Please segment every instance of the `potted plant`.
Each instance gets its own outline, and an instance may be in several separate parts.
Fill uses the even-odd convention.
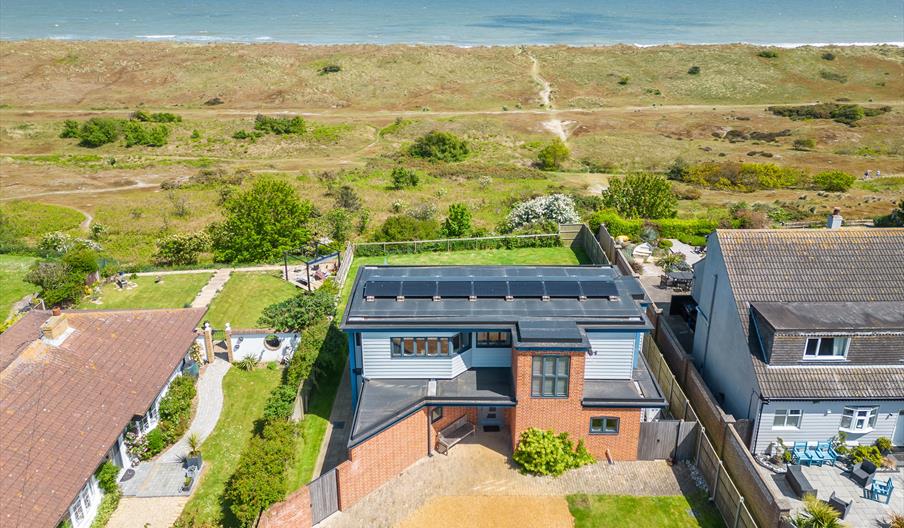
[[[200,449],[201,440],[197,433],[191,433],[188,438],[189,452],[184,462],[184,467],[187,469],[193,467],[200,469],[202,465],[203,461]]]
[[[192,473],[188,473],[185,477],[181,490],[183,492],[189,492],[193,486],[194,477]]]
[[[264,343],[267,348],[271,350],[276,350],[280,345],[280,339],[278,335],[274,334],[268,334],[264,339]]]

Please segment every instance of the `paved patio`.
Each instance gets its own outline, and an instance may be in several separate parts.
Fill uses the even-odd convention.
[[[834,490],[836,496],[846,501],[854,500],[845,522],[849,527],[864,528],[885,528],[892,512],[904,513],[904,476],[899,468],[897,472],[889,473],[884,472],[876,474],[880,479],[885,480],[891,477],[895,487],[889,504],[868,499],[863,497],[863,489],[843,472],[842,468],[829,466],[817,467],[803,466],[802,470],[806,478],[817,491],[817,499],[828,500]],[[796,513],[803,508],[803,503],[799,500],[786,482],[784,474],[773,474],[773,479],[792,505],[792,513]]]
[[[511,449],[507,431],[495,433],[478,432],[452,448],[449,456],[437,455],[423,459],[367,496],[348,510],[336,514],[322,522],[320,526],[334,528],[368,526],[372,527],[397,525],[434,498],[456,496],[500,496],[561,497],[572,493],[641,495],[652,496],[675,496],[696,489],[686,467],[682,465],[671,467],[663,461],[618,462],[612,465],[602,462],[570,471],[558,478],[529,476],[519,473],[510,460]]]

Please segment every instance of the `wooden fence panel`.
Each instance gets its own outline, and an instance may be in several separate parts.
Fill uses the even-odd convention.
[[[310,492],[310,496],[312,516],[312,523],[315,525],[339,509],[337,475],[335,468],[318,477],[307,485]]]

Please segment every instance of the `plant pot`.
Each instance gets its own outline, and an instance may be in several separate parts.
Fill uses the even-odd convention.
[[[199,471],[202,466],[203,462],[202,454],[201,456],[200,454],[195,456],[187,456],[182,466],[186,469],[193,467],[197,468]]]
[[[267,349],[272,350],[276,350],[281,346],[281,341],[279,337],[275,334],[271,334],[266,336],[264,340],[264,344]]]

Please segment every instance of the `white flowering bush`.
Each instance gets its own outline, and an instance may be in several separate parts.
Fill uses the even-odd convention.
[[[574,201],[571,197],[561,194],[550,195],[538,197],[515,205],[507,217],[507,224],[510,229],[545,221],[552,221],[558,223],[576,223],[580,221]]]
[[[100,244],[90,239],[74,238],[64,232],[56,231],[43,235],[39,244],[39,249],[44,252],[62,255],[77,246],[83,246],[98,251],[102,250]]]

